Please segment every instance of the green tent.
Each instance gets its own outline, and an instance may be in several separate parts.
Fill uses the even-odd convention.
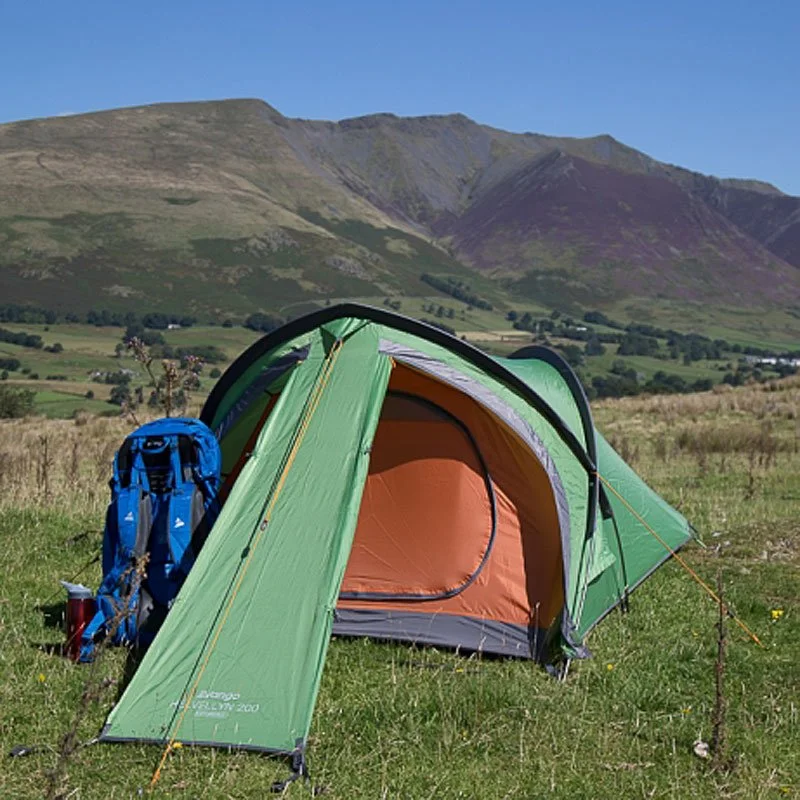
[[[331,307],[293,321],[256,342],[223,374],[201,414],[221,442],[227,498],[223,510],[157,637],[109,719],[101,737],[106,741],[184,742],[292,754],[301,762],[331,631],[530,658],[552,664],[587,655],[584,640],[591,628],[691,535],[687,521],[643,483],[594,428],[585,395],[569,366],[554,351],[529,346],[508,359],[495,359],[436,328],[383,310],[353,304]]]

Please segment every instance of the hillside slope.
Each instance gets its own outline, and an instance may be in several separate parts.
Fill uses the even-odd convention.
[[[800,300],[800,201],[756,181],[721,181],[657,162],[607,136],[579,139],[508,133],[480,125],[460,115],[408,118],[382,114],[335,123],[290,119],[260,100],[233,100],[143,107],[0,125],[0,280],[8,300],[66,307],[168,307],[177,293],[198,313],[277,309],[321,298],[431,294],[420,273],[450,274],[500,298],[522,295],[552,303],[654,296],[732,304],[794,304]]]
[[[448,227],[458,252],[483,269],[529,265],[525,277],[513,286],[531,296],[566,294],[582,302],[624,295],[668,297],[689,300],[705,297],[735,305],[746,305],[757,283],[760,297],[779,303],[785,299],[787,286],[796,290],[797,269],[782,261],[692,193],[662,175],[628,172],[556,151],[526,166],[488,191]],[[569,269],[579,263],[583,270]]]

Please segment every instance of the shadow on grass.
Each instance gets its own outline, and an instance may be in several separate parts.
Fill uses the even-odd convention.
[[[135,648],[131,647],[128,650],[122,674],[117,685],[117,695],[114,702],[117,703],[135,674],[146,652],[146,648]]]
[[[45,604],[36,606],[36,611],[42,613],[45,627],[53,629],[64,630],[65,626],[66,610],[66,602],[62,601],[57,603]]]
[[[49,629],[56,630],[63,632],[65,627],[66,601],[57,603],[45,604],[35,606],[35,610],[42,614],[44,626]],[[29,641],[29,646],[49,655],[64,656],[64,640],[56,642],[45,642]]]

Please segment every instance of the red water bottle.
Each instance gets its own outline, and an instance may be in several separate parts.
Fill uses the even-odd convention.
[[[66,656],[75,661],[79,659],[81,647],[81,638],[84,630],[94,616],[96,606],[92,590],[80,584],[72,584],[65,581],[60,581],[67,591],[66,620],[65,618],[66,638],[64,652]]]

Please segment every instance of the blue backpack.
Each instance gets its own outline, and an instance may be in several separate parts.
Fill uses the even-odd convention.
[[[82,634],[81,661],[92,661],[96,642],[109,635],[113,644],[148,645],[154,637],[218,515],[221,458],[219,445],[212,431],[197,419],[175,418],[158,420],[144,425],[127,437],[115,456],[110,503],[107,510],[102,553],[103,578],[97,594],[97,612]],[[143,577],[135,575],[135,564],[148,553]]]

